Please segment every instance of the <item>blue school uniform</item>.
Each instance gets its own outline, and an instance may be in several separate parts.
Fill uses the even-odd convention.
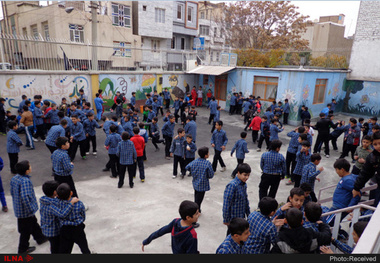
[[[245,139],[239,139],[235,144],[232,149],[231,152],[231,156],[235,151],[236,149],[236,158],[239,159],[245,159],[245,153],[249,153],[249,151],[247,147],[247,143]]]

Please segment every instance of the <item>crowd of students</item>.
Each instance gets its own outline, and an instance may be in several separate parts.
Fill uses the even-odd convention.
[[[221,153],[226,150],[228,139],[220,114],[221,108],[209,89],[207,107],[210,111],[208,124],[212,125],[210,145],[215,150],[212,162],[208,161],[210,150],[207,146],[197,148],[196,106],[202,106],[201,89],[194,88],[184,97],[175,98],[171,107],[171,93],[166,89],[161,93],[147,93],[141,120],[134,93],[127,104],[123,94],[116,94],[111,114],[105,114],[100,89],[95,99],[96,116],[82,89],[78,101],[67,104],[64,97],[60,106],[42,100],[42,96],[36,95],[32,104],[25,96],[20,104],[18,122],[16,116],[7,113],[7,149],[11,173],[16,174],[11,181],[11,193],[20,236],[18,253],[32,252],[35,248],[28,245],[31,234],[39,245],[49,240],[52,253],[70,253],[75,242],[83,253],[90,253],[84,231],[85,207],[78,197],[73,178],[74,161],[79,147],[81,159],[86,159],[92,143],[92,154],[97,155],[96,129],[103,129],[106,135],[104,146],[108,152],[109,160],[103,171],[111,171],[110,178],[118,178],[117,187],[122,189],[127,171],[130,189],[134,187],[134,180],[138,169],[141,183],[146,181],[144,165],[146,159],[146,146],[150,137],[156,151],[160,150],[158,144],[165,144],[165,159],[173,161],[172,178],[191,176],[194,190],[194,202],[187,200],[181,203],[179,210],[180,218],[153,233],[143,241],[142,249],[154,239],[171,232],[173,253],[198,253],[195,228],[199,227],[198,219],[205,193],[210,190],[209,180],[217,173],[218,162],[221,167],[220,172],[226,172],[226,166]],[[347,126],[343,121],[333,122],[333,102],[324,109],[315,125],[311,125],[310,118],[304,118],[307,107],[302,107],[302,125],[287,134],[290,139],[285,158],[280,152],[282,143],[278,135],[288,123],[289,103],[274,102],[262,113],[260,97],[243,98],[241,94],[234,93],[231,98],[229,114],[241,114],[246,125],[230,152],[231,158],[234,153],[238,164],[231,174],[232,180],[226,187],[223,200],[223,222],[227,227],[227,237],[215,252],[226,253],[329,253],[328,245],[332,243],[338,247],[339,240],[332,240],[329,225],[333,223],[334,217],[321,218],[322,213],[358,204],[364,184],[376,174],[379,181],[377,161],[380,154],[380,133],[374,116],[366,123],[360,118],[358,123],[354,117]],[[31,166],[28,161],[18,161],[18,154],[23,143],[19,136],[22,127],[26,135],[26,147],[30,150],[35,149],[34,142],[41,138],[51,153],[53,180],[42,185],[45,196],[40,199],[41,227],[35,216],[38,206],[30,178]],[[344,134],[342,154],[334,164],[334,169],[341,179],[335,189],[332,207],[319,206],[314,190],[314,186],[324,168],[319,166],[322,158],[320,152],[324,143],[325,158],[329,158],[329,140],[337,151],[336,141],[340,134]],[[252,169],[245,161],[245,154],[249,152],[246,140],[248,130],[252,131],[252,141],[257,144],[257,152],[261,151],[262,143],[266,142],[267,151],[261,155],[260,166],[262,173],[259,185],[259,198],[258,209],[251,212],[246,185]],[[278,207],[276,196],[280,182],[283,178],[289,178],[288,184],[294,186],[285,205]],[[0,195],[4,213],[8,210],[2,186]],[[352,172],[350,162],[344,159],[350,152],[354,165]],[[314,130],[319,131],[312,153],[311,148],[313,143]],[[161,130],[158,123],[160,112],[164,123]],[[378,190],[371,193],[378,203]],[[175,131],[176,123],[183,125]],[[356,234],[363,232],[363,226]]]

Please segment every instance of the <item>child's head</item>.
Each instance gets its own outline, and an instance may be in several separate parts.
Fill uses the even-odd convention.
[[[319,153],[315,153],[311,155],[310,160],[310,161],[316,165],[320,165],[319,164],[321,160],[321,155]]]
[[[56,193],[57,191],[57,197],[61,200],[69,200],[71,197],[73,193],[71,190],[70,186],[66,183],[61,183],[57,188]]]
[[[23,111],[29,111],[29,107],[26,105],[23,106]]]
[[[301,144],[301,150],[303,151],[307,151],[309,150],[311,146],[309,141],[305,140],[306,141],[302,141]]]
[[[58,188],[59,184],[59,182],[52,180],[45,182],[42,186],[43,193],[48,197],[54,198],[56,195],[56,189]]]
[[[12,130],[17,130],[18,126],[17,122],[15,121],[9,121],[8,124],[8,128]]]
[[[370,118],[370,120],[372,124],[376,124],[376,123],[378,119],[376,116],[374,116]]]
[[[270,197],[263,197],[259,202],[258,206],[260,210],[260,213],[264,215],[265,216],[273,216],[276,211],[278,207],[278,203],[274,198]]]
[[[274,118],[271,120],[271,124],[277,125],[278,121],[276,118]]]
[[[193,120],[193,117],[191,116],[187,116],[186,119],[186,123],[187,123]]]
[[[289,202],[293,205],[291,206],[299,209],[301,208],[303,204],[305,199],[305,195],[304,191],[300,188],[298,187],[294,187],[296,188],[291,189],[289,198]]]
[[[192,141],[193,139],[193,138],[191,134],[187,134],[186,136],[186,140],[189,145]]]
[[[223,122],[219,120],[219,122],[218,120],[215,124],[215,127],[218,131],[221,130],[223,126]]]
[[[158,118],[156,117],[155,116],[152,120],[152,124],[153,122],[154,124],[158,122]]]
[[[249,178],[251,172],[251,168],[249,164],[246,163],[242,163],[238,165],[237,170],[237,176],[239,180],[245,183]]]
[[[247,136],[247,132],[244,131],[240,133],[240,137],[243,139],[245,139]]]
[[[207,147],[202,147],[198,149],[198,154],[200,158],[207,159],[209,156],[209,148]]]
[[[69,149],[70,145],[69,141],[67,137],[58,137],[55,141],[55,143],[58,149],[67,150]]]
[[[110,133],[115,133],[117,130],[117,126],[113,124],[112,124],[109,129],[110,131]]]
[[[304,141],[307,141],[307,134],[305,133],[301,133],[303,134],[299,134],[298,142],[301,143]]]
[[[250,234],[249,229],[249,224],[247,220],[243,218],[234,218],[229,222],[228,229],[229,231],[234,240],[238,242],[237,243],[241,244],[247,240]]]
[[[178,128],[177,133],[178,131],[178,136],[181,138],[185,136],[185,130],[182,128]]]
[[[143,122],[139,122],[138,125],[138,126],[140,129],[144,129],[145,125]]]
[[[71,116],[71,119],[74,125],[75,124],[79,121],[78,115],[74,114]]]
[[[122,140],[125,141],[129,140],[130,138],[130,134],[128,132],[124,131],[121,136]]]
[[[375,133],[380,131],[380,126],[376,124],[376,126],[375,124],[372,128],[372,133]]]
[[[290,208],[286,213],[284,223],[288,224],[290,228],[297,228],[301,226],[302,226],[303,216],[303,214],[299,209],[295,208]]]
[[[375,132],[374,134],[373,132],[372,139],[372,144],[375,150],[379,152],[380,152],[380,132]]]
[[[187,221],[190,223],[194,223],[197,222],[199,215],[199,208],[198,204],[192,201],[186,200],[182,202],[179,207],[179,213],[182,220]]]
[[[372,137],[368,135],[365,135],[362,140],[362,147],[366,149],[372,144]]]
[[[28,175],[32,170],[31,166],[30,165],[29,161],[26,160],[18,162],[15,166],[15,169],[19,175]]]
[[[94,120],[94,114],[90,112],[86,114],[87,118],[91,121]]]
[[[339,176],[339,177],[343,177],[348,174],[349,174],[350,168],[350,164],[346,159],[342,158],[336,160],[333,166],[336,172]]]
[[[352,127],[356,125],[357,124],[357,120],[354,118],[350,118],[349,122]]]
[[[271,151],[275,151],[279,152],[282,145],[282,142],[279,140],[273,140],[270,145],[270,149]]]
[[[313,223],[314,223],[320,220],[322,213],[322,209],[320,205],[318,203],[314,202],[308,202],[305,206],[304,210],[305,216],[307,219],[309,221]]]
[[[175,121],[175,116],[172,114],[171,114],[168,116],[170,123],[174,123]]]
[[[306,200],[307,196],[308,198],[313,189],[312,188],[310,184],[308,183],[302,183],[300,186],[300,188],[304,191],[305,197]]]
[[[133,130],[134,135],[138,135],[140,131],[140,128],[138,127],[134,127]]]
[[[368,223],[369,222],[363,221],[357,221],[353,226],[353,233],[352,231],[353,240],[356,244],[359,240],[359,239],[364,231]]]
[[[268,117],[264,115],[264,116],[261,117],[262,122],[267,122],[268,118]]]

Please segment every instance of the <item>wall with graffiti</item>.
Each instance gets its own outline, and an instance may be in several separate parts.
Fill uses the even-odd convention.
[[[112,107],[114,98],[117,91],[123,92],[127,102],[127,104],[132,96],[132,92],[136,92],[136,101],[137,105],[144,105],[146,98],[146,93],[151,93],[156,90],[160,94],[166,87],[170,93],[171,91],[172,98],[185,96],[185,93],[191,91],[192,86],[196,84],[194,75],[176,74],[138,74],[129,74],[125,75],[107,74],[103,74],[99,75],[99,89],[101,89],[103,98],[106,102],[105,107],[107,109]]]
[[[343,93],[340,101],[342,105],[342,111],[349,113],[357,114],[363,116],[380,116],[380,107],[379,103],[380,99],[380,82],[361,81],[355,80],[345,80],[342,89]]]
[[[61,99],[65,97],[69,103],[79,98],[79,90],[82,88],[88,97],[88,99],[92,101],[90,80],[90,77],[86,75],[21,75],[17,74],[13,75],[0,75],[0,83],[2,83],[0,90],[0,96],[6,99],[5,108],[6,110],[10,110],[13,114],[16,114],[22,95],[26,95],[32,102],[34,95],[42,95],[43,100],[47,100],[58,105],[61,103]]]

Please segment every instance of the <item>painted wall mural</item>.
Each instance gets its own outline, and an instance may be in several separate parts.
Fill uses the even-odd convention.
[[[58,105],[61,103],[61,99],[65,97],[69,103],[75,101],[79,96],[79,90],[83,89],[88,98],[92,99],[89,77],[90,76],[78,75],[14,75],[0,75],[0,82],[4,84],[0,90],[0,97],[4,97],[6,101],[5,106],[6,110],[10,110],[14,114],[16,114],[22,95],[26,95],[31,102],[34,95],[42,95],[43,100],[47,100]]]

